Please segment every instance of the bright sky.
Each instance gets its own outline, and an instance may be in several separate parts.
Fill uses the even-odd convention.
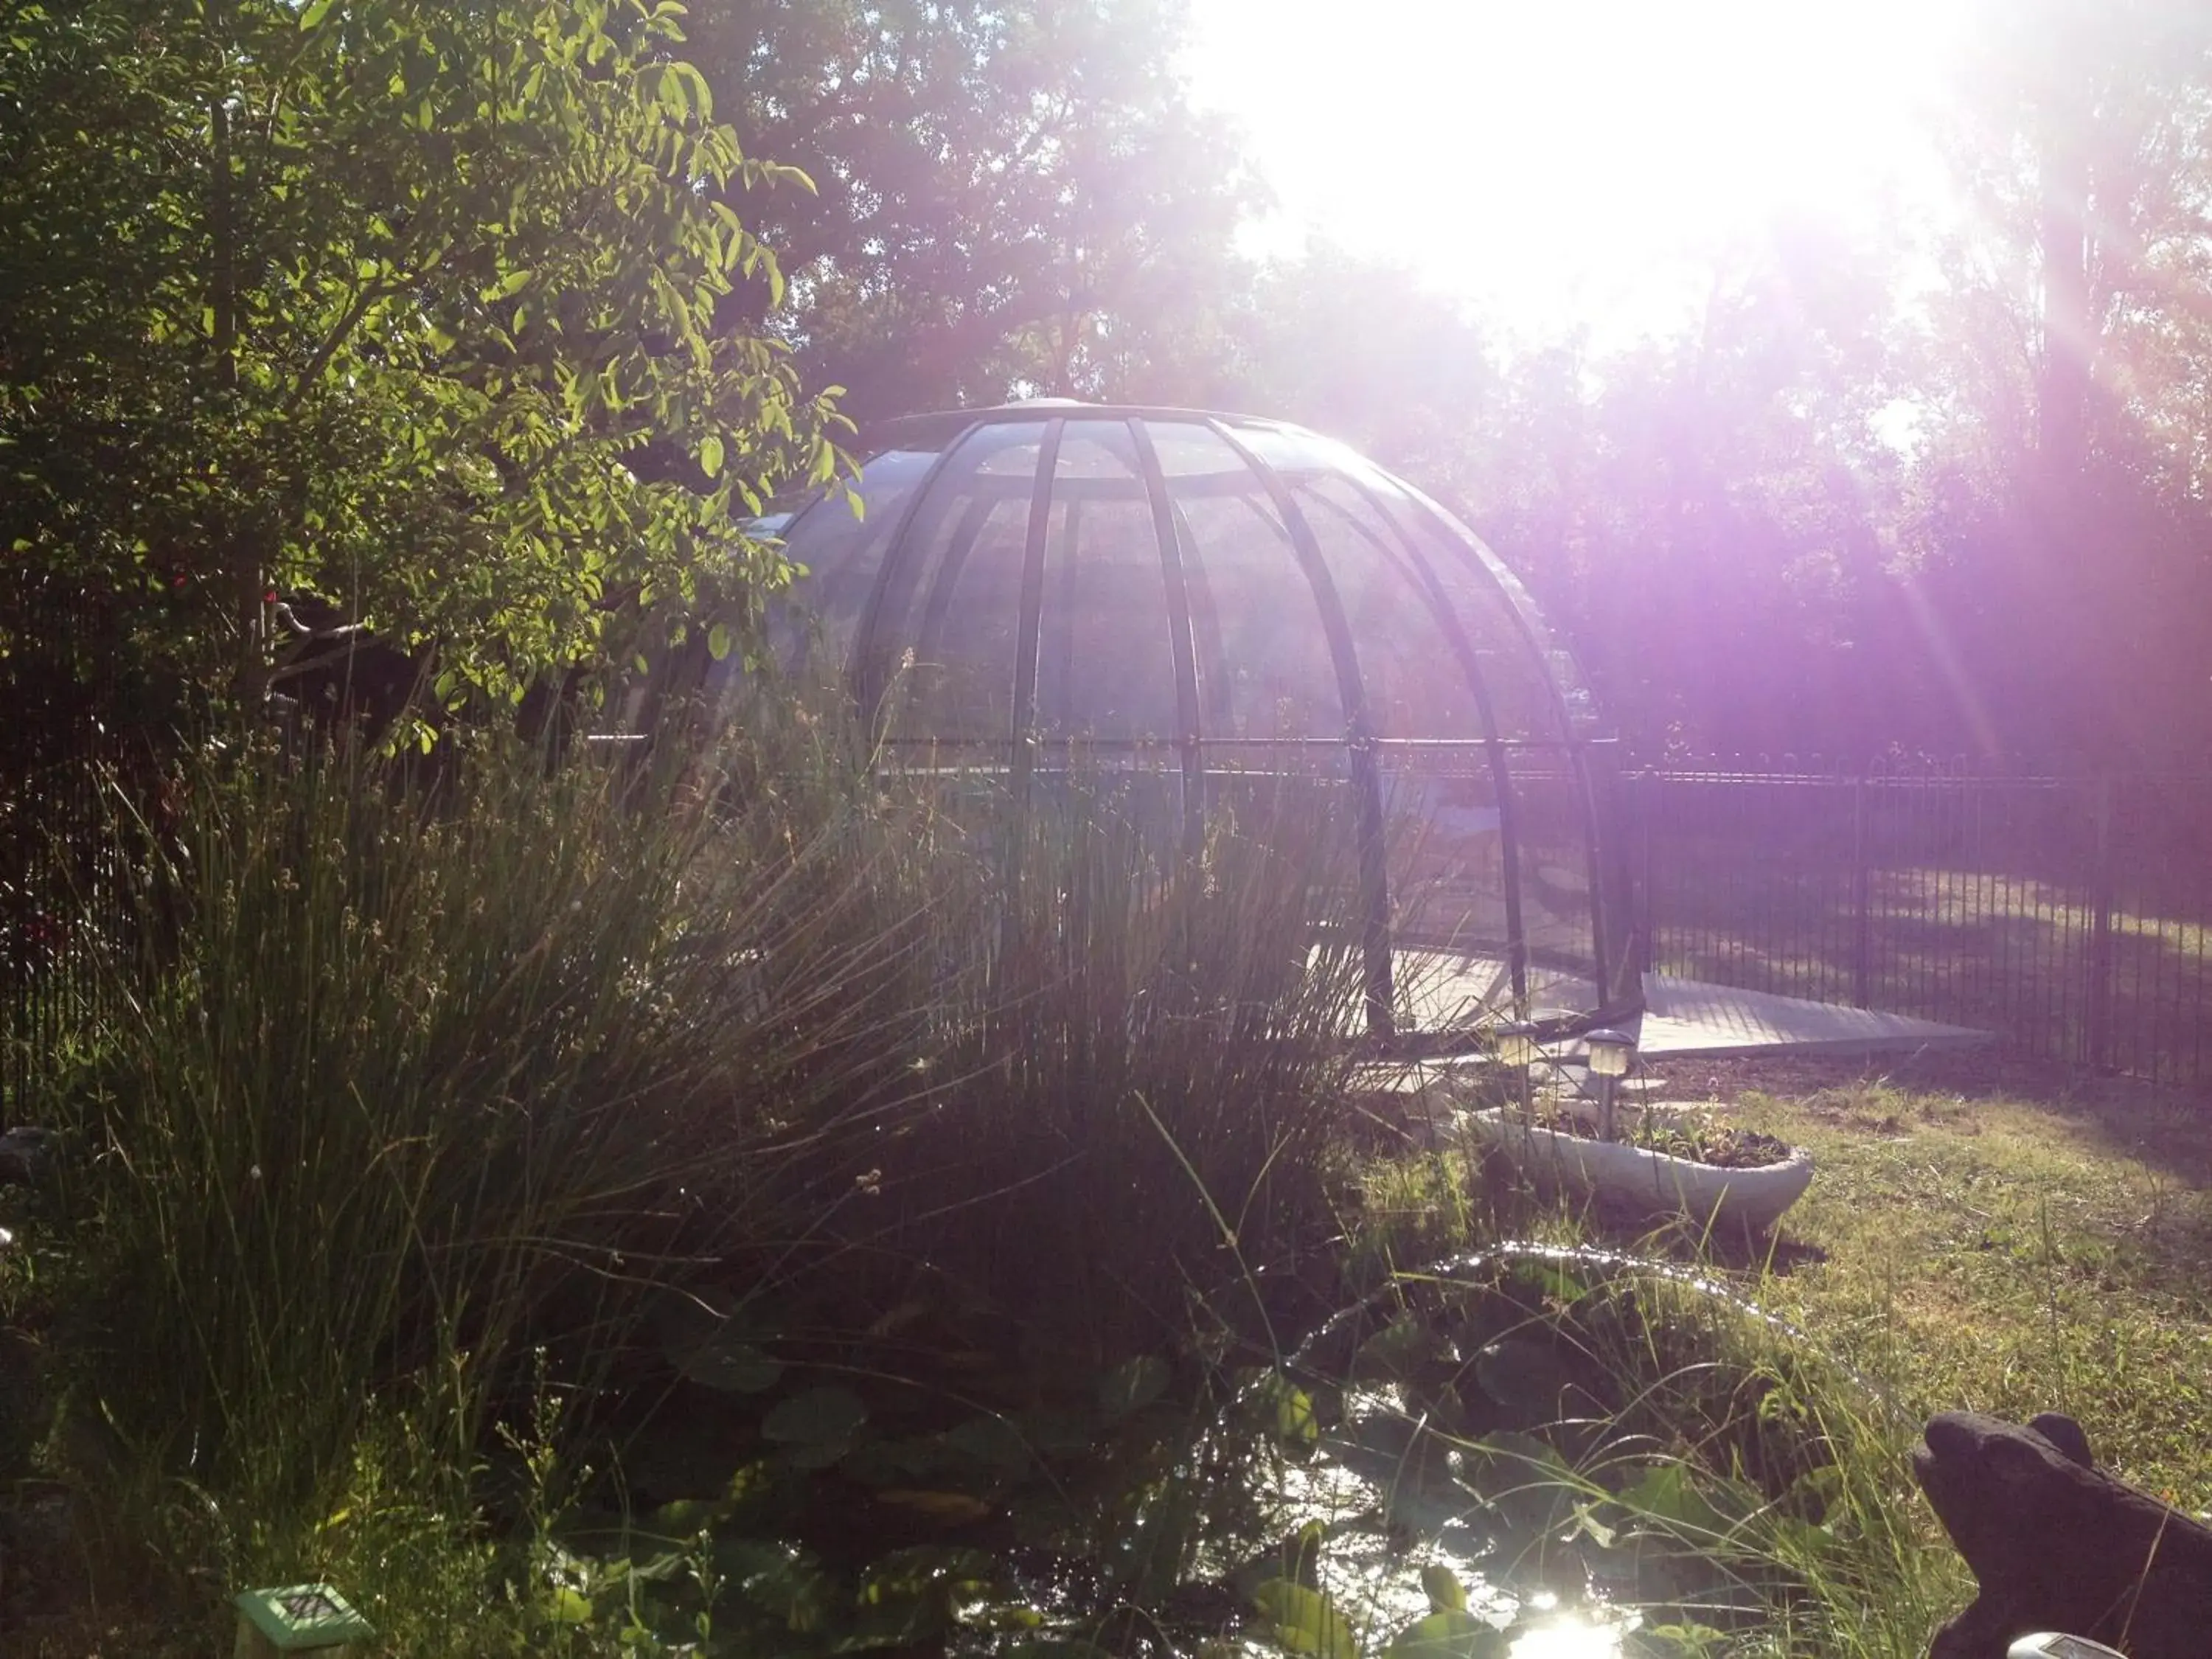
[[[1675,321],[1696,301],[1712,256],[1754,237],[1777,208],[1808,206],[1856,224],[1923,210],[1940,196],[1939,166],[1920,115],[1937,93],[1970,0],[1192,0],[1193,38],[1184,62],[1196,102],[1233,116],[1279,200],[1276,217],[1252,233],[1255,252],[1293,251],[1316,231],[1358,252],[1411,266],[1437,287],[1480,301],[1500,321],[1534,334],[1586,322],[1600,340],[1621,341]]]

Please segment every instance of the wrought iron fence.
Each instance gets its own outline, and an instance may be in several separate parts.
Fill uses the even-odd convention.
[[[1637,930],[1649,969],[1746,988],[1862,1006],[1991,1030],[2028,1056],[2166,1081],[2212,1085],[2212,774],[2087,777],[1888,772],[1858,775],[1673,768],[1621,776],[1622,850],[1634,888]],[[86,743],[70,758],[9,770],[0,787],[0,1120],[13,1114],[35,1056],[67,1036],[99,994],[91,938],[129,927],[127,885],[112,868],[112,801],[101,802],[98,744]]]
[[[20,1121],[23,1093],[40,1060],[78,1029],[101,991],[96,941],[119,937],[131,905],[117,861],[116,799],[106,787],[131,741],[124,735],[124,721],[137,710],[115,664],[118,628],[112,610],[98,598],[13,571],[10,583],[0,586],[0,1128]]]
[[[1847,1003],[1990,1030],[2032,1056],[2166,1081],[2212,1083],[2212,775],[1994,776],[1939,769],[1844,775],[1678,768],[1634,774],[1625,780],[1626,846],[1650,968],[1745,988]]]
[[[102,795],[111,772],[97,754],[8,778],[0,802],[0,1120],[18,1122],[26,1090],[41,1060],[81,1030],[106,990],[97,945],[118,941],[131,921],[128,886],[116,864],[115,801]]]

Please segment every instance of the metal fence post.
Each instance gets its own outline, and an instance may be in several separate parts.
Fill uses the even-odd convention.
[[[1639,840],[1639,867],[1638,884],[1638,939],[1641,949],[1637,966],[1641,974],[1651,972],[1658,957],[1656,933],[1657,909],[1654,888],[1654,821],[1661,791],[1659,774],[1649,769],[1638,775],[1634,791]]]
[[[2114,779],[2108,774],[2098,779],[2093,800],[2094,851],[2091,878],[2092,925],[2085,1060],[2091,1068],[2103,1070],[2111,1064],[2113,959],[2112,926],[2113,902],[2113,832]]]
[[[1852,799],[1852,898],[1854,922],[1852,966],[1853,1002],[1861,1008],[1872,1006],[1871,979],[1872,951],[1870,853],[1867,813],[1867,781],[1863,775],[1854,778]]]

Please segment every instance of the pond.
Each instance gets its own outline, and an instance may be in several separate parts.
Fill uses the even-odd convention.
[[[1764,1622],[1803,1589],[1829,1539],[1821,1524],[1838,1477],[1827,1443],[1806,1429],[1786,1369],[1745,1357],[1789,1334],[1725,1287],[1679,1267],[1599,1251],[1522,1244],[1482,1250],[1408,1275],[1324,1322],[1277,1362],[1242,1365],[1141,1356],[1077,1389],[940,1352],[928,1369],[863,1355],[789,1364],[729,1329],[707,1332],[678,1356],[690,1380],[623,1462],[628,1504],[576,1505],[545,1525],[537,1559],[548,1603],[580,1625],[617,1618],[694,1652],[1291,1655],[1305,1659],[1598,1659],[1697,1651]]]

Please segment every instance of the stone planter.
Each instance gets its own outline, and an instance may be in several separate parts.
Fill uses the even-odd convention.
[[[1543,1189],[1594,1198],[1646,1217],[1679,1213],[1696,1224],[1739,1225],[1755,1231],[1766,1231],[1804,1193],[1814,1170],[1809,1151],[1794,1146],[1779,1164],[1755,1168],[1725,1168],[1710,1165],[1617,1141],[1604,1141],[1524,1123],[1515,1110],[1492,1109],[1468,1114],[1467,1123],[1479,1144],[1504,1156]]]

